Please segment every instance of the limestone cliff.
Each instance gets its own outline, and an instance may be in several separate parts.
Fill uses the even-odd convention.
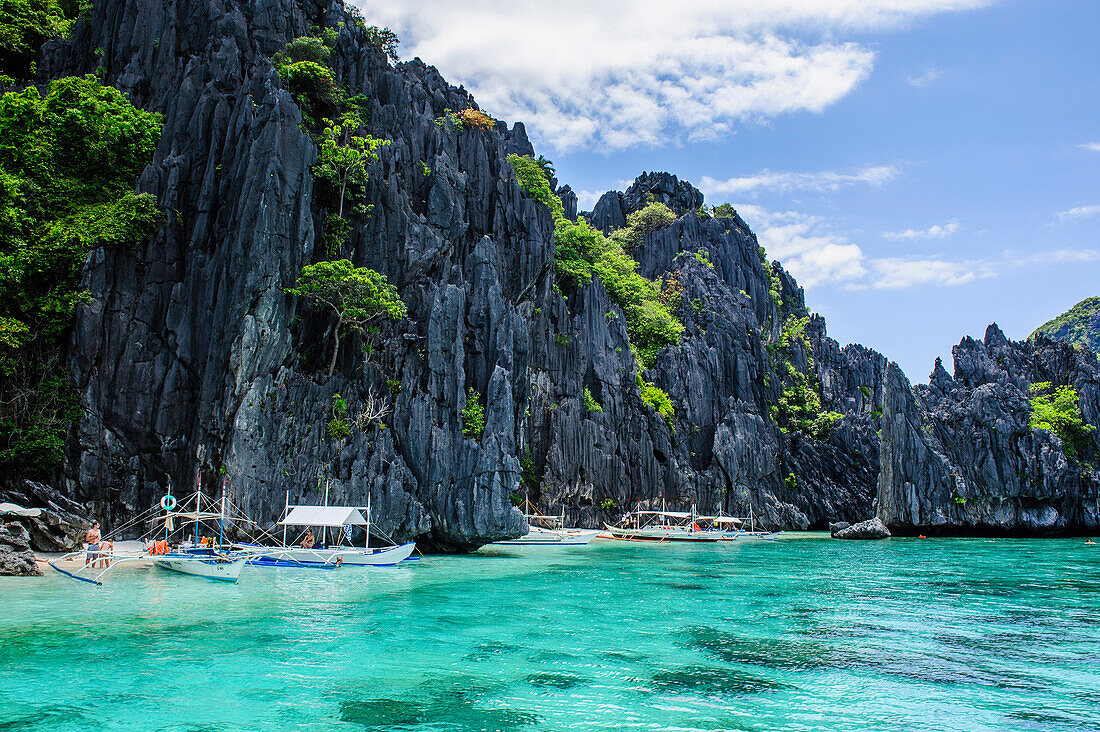
[[[920,425],[920,408],[903,375],[881,355],[857,345],[841,348],[807,310],[801,289],[778,263],[763,260],[756,238],[741,219],[699,215],[702,193],[667,173],[644,174],[626,192],[606,194],[587,217],[599,228],[613,230],[652,199],[666,203],[678,218],[650,235],[632,252],[644,277],[662,281],[686,330],[677,346],[664,349],[643,377],[668,393],[676,411],[669,423],[641,398],[624,319],[597,278],[581,288],[555,288],[553,223],[549,212],[521,191],[506,155],[535,153],[521,123],[484,130],[436,123],[449,110],[476,108],[476,101],[418,59],[394,65],[337,0],[97,0],[70,40],[48,43],[38,65],[41,80],[103,68],[103,79],[166,118],[159,149],[137,186],[156,195],[167,215],[158,235],[134,248],[95,251],[84,276],[93,299],[78,313],[69,354],[85,413],[72,436],[62,487],[111,525],[148,509],[166,490],[225,489],[256,520],[273,521],[285,502],[317,502],[327,485],[331,501],[364,504],[369,494],[380,528],[397,540],[414,537],[435,548],[460,551],[525,531],[512,499],[524,493],[550,513],[564,506],[571,520],[594,526],[641,502],[754,514],[772,528],[824,528],[830,520],[858,521],[872,514],[875,495],[893,524],[923,525],[946,508],[946,525],[976,525],[944,501],[954,479],[944,437],[934,443]],[[366,197],[372,213],[354,220],[349,259],[386,274],[409,308],[408,320],[384,326],[373,341],[344,344],[334,377],[325,377],[324,356],[333,324],[286,295],[301,267],[322,257],[319,233],[327,212],[314,195],[315,144],[300,126],[302,115],[269,60],[289,41],[318,26],[339,29],[331,61],[339,86],[366,98],[364,114],[371,135],[393,141],[371,167]],[[777,406],[794,383],[808,384],[841,420],[816,436],[780,427]],[[371,397],[385,399],[390,414],[336,441],[325,430],[337,392],[354,416]],[[1052,491],[1073,492],[1073,478],[1050,437],[1032,436]],[[472,389],[485,399],[486,428],[480,440],[464,436],[460,414]],[[556,190],[570,219],[578,216],[575,194],[566,185]],[[586,388],[603,411],[585,409]],[[1001,452],[981,453],[1000,466]]]
[[[1030,428],[1029,386],[1042,381],[1074,387],[1079,395],[1080,410],[1087,424],[1100,425],[1100,368],[1093,352],[1039,335],[1029,342],[1010,342],[995,324],[988,328],[983,342],[965,338],[953,351],[955,365],[953,378],[937,359],[929,384],[912,388],[893,364],[886,379],[886,406],[883,417],[878,512],[892,531],[934,533],[1052,534],[1094,531],[1100,524],[1100,482],[1094,468],[1100,457],[1100,442],[1095,433],[1073,460],[1067,457],[1062,441],[1050,431]]]

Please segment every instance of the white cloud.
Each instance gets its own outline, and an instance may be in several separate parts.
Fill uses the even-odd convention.
[[[1087,218],[1100,214],[1100,205],[1085,205],[1058,212],[1056,215],[1060,222],[1064,223],[1068,221]]]
[[[909,240],[932,239],[942,239],[952,235],[960,229],[960,225],[953,220],[943,225],[933,225],[926,229],[917,230],[912,228],[898,232],[884,232],[883,237],[890,240]]]
[[[927,87],[941,77],[941,70],[935,68],[931,68],[918,75],[908,77],[907,81],[909,85],[919,88]]]
[[[967,261],[955,262],[939,259],[905,258],[878,258],[870,262],[873,272],[869,285],[875,289],[904,289],[920,285],[931,284],[945,286],[954,286],[966,284],[977,279],[995,276],[994,270],[985,263]]]
[[[1004,253],[1005,262],[1013,266],[1030,266],[1046,264],[1058,264],[1072,262],[1100,262],[1100,251],[1088,249],[1074,249],[1065,248],[1056,250],[1024,255],[1010,251]]]
[[[847,236],[833,232],[824,219],[794,211],[776,212],[751,204],[735,206],[741,216],[756,232],[759,241],[766,249],[769,259],[778,259],[803,287],[810,288],[823,285],[840,286],[849,289],[902,289],[920,286],[957,286],[982,278],[995,276],[996,268],[989,263],[978,261],[952,261],[938,257],[869,257],[858,244],[851,242]]]
[[[706,176],[702,178],[699,187],[705,194],[740,194],[756,192],[760,190],[779,191],[790,191],[799,190],[821,192],[835,191],[841,188],[859,184],[865,184],[877,186],[894,179],[900,174],[900,169],[893,165],[869,165],[853,172],[844,172],[829,170],[813,172],[774,172],[766,169],[752,175],[721,180]]]
[[[535,139],[561,151],[588,145],[612,149],[643,145],[662,145],[677,139],[711,139],[728,134],[736,123],[796,112],[819,112],[848,94],[871,74],[875,55],[865,34],[903,26],[931,15],[986,6],[995,0],[696,0],[690,3],[670,3],[663,0],[608,0],[598,3],[568,0],[552,3],[530,0],[501,3],[488,0],[423,0],[411,4],[384,0],[353,0],[369,23],[392,28],[402,37],[402,57],[418,56],[437,66],[448,79],[472,89],[481,107],[499,118],[525,121]],[[858,33],[858,41],[843,40],[845,33]]]
[[[1100,152],[1100,142],[1093,142],[1079,145],[1080,148],[1093,152]]]
[[[595,204],[604,193],[603,191],[584,191],[575,191],[578,199],[578,210],[583,211],[591,211]]]

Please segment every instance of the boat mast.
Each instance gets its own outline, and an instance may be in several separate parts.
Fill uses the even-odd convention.
[[[165,542],[167,542],[169,538],[169,527],[171,520],[171,512],[166,508],[165,525]],[[169,500],[165,502],[171,506],[171,480],[169,476],[167,493]]]
[[[199,541],[199,517],[202,486],[201,471],[199,475],[198,488],[196,495],[195,520],[195,524],[193,545],[197,548]]]
[[[329,493],[329,482],[326,478],[325,487],[324,506],[328,507]],[[323,539],[323,546],[328,547],[328,540],[327,533],[328,527],[322,527]]]
[[[284,519],[283,527],[284,525],[283,533],[283,537],[282,544],[284,548],[287,546],[286,538],[287,536],[287,526],[285,520],[289,512],[289,490],[286,490],[286,497],[285,504],[283,520]]]
[[[364,549],[369,549],[369,540],[371,521],[371,494],[368,492],[366,533]]]
[[[224,528],[226,492],[226,477],[223,475],[223,482],[221,499],[219,521],[219,535],[218,546],[221,547],[224,542]]]

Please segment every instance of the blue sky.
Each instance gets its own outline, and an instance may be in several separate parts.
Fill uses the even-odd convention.
[[[1100,3],[1090,0],[709,0],[671,11],[660,2],[542,4],[423,1],[397,8],[372,0],[357,0],[369,21],[397,29],[406,52],[436,65],[452,83],[464,83],[493,116],[526,122],[537,149],[555,161],[560,178],[582,194],[582,205],[609,188],[621,188],[643,170],[668,170],[702,188],[709,203],[732,202],[768,248],[805,286],[808,306],[826,316],[831,335],[842,343],[861,342],[897,361],[913,381],[924,381],[937,354],[950,365],[950,348],[964,335],[980,336],[994,320],[1013,338],[1024,338],[1034,327],[1100,289]]]

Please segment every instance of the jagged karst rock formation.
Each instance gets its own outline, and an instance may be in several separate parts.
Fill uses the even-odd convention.
[[[1100,481],[1094,468],[1100,455],[1100,442],[1095,433],[1077,459],[1067,459],[1061,440],[1049,431],[1030,428],[1029,386],[1040,381],[1074,386],[1085,422],[1100,425],[1100,368],[1092,351],[1040,335],[1028,342],[1010,342],[994,323],[987,330],[983,341],[965,338],[954,348],[955,374],[949,375],[938,358],[928,384],[911,388],[898,368],[892,363],[886,381],[886,405],[883,416],[878,503],[878,514],[894,532],[942,533],[1049,534],[1093,531],[1100,525]]]
[[[606,233],[626,225],[626,216],[654,201],[664,204],[678,216],[698,210],[703,204],[703,194],[691,185],[666,172],[644,173],[624,192],[608,191],[598,200],[592,212],[585,214],[590,224]]]
[[[46,552],[70,552],[80,547],[93,521],[86,516],[86,509],[58,490],[44,484],[24,479],[21,483],[0,490],[0,520],[17,522],[27,528],[31,549]]]
[[[525,526],[511,499],[525,493],[552,514],[564,505],[571,520],[592,526],[641,501],[756,515],[762,525],[778,528],[825,528],[830,520],[858,521],[878,510],[889,521],[914,526],[947,509],[945,527],[978,525],[944,503],[950,474],[941,443],[925,443],[919,407],[900,371],[872,350],[828,339],[823,319],[808,313],[802,291],[777,262],[767,263],[744,220],[699,215],[703,194],[668,173],[643,173],[625,193],[608,192],[586,218],[606,232],[654,199],[669,206],[677,221],[648,235],[632,253],[643,276],[660,281],[686,328],[678,346],[664,349],[643,377],[667,392],[677,411],[670,424],[641,398],[624,318],[599,281],[556,293],[551,213],[520,190],[506,155],[535,153],[522,125],[461,129],[438,118],[477,103],[418,59],[393,65],[337,0],[175,0],[165,3],[98,0],[71,40],[48,43],[38,65],[41,80],[103,68],[105,81],[166,118],[159,149],[137,186],[156,195],[167,216],[158,235],[134,248],[95,251],[84,276],[93,299],[78,312],[69,358],[85,412],[70,441],[62,489],[112,527],[150,508],[166,490],[226,489],[231,499],[259,521],[272,521],[289,501],[371,503],[380,529],[395,539],[417,538],[438,549],[461,550],[522,533]],[[330,63],[340,85],[367,98],[364,114],[371,135],[392,141],[371,167],[366,196],[371,215],[354,218],[347,258],[386,274],[409,308],[408,320],[385,324],[371,341],[346,338],[332,379],[323,374],[333,323],[286,294],[302,266],[320,258],[324,208],[314,197],[315,144],[301,128],[301,113],[269,61],[287,42],[317,26],[339,28]],[[844,415],[822,440],[779,428],[775,408],[794,377],[819,385],[823,409]],[[353,417],[372,395],[389,401],[390,414],[338,441],[325,431],[338,393]],[[484,399],[486,424],[481,439],[464,436],[460,414],[472,389]],[[1041,438],[1061,487],[1072,489],[1050,437]],[[556,189],[568,218],[578,216],[576,195],[566,185]],[[804,320],[803,335],[783,344],[787,325]],[[587,411],[582,396],[586,388],[604,411]]]
[[[18,522],[0,523],[0,575],[14,575],[21,576],[42,574],[34,555],[30,548],[30,536],[26,528]]]

